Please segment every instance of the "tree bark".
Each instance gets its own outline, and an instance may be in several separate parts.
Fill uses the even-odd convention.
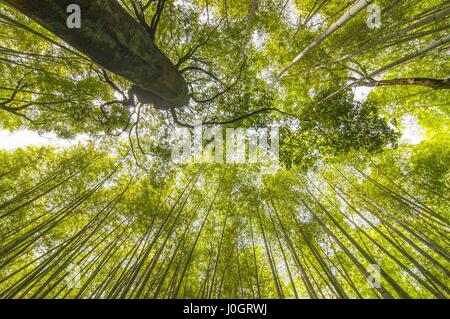
[[[161,103],[175,107],[184,106],[188,101],[188,88],[184,79],[171,62],[158,48],[144,28],[128,14],[116,0],[5,0],[3,1],[26,15],[87,56],[100,66],[130,81],[147,94],[146,99],[162,109]],[[81,28],[68,29],[67,20],[70,14],[66,12],[69,4],[76,4],[80,6],[81,12]]]

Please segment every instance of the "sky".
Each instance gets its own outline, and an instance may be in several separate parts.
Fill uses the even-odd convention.
[[[419,144],[424,138],[424,136],[425,130],[420,126],[418,122],[418,118],[415,116],[410,115],[406,115],[402,118],[401,125],[403,129],[403,133],[402,136],[400,140],[400,143],[409,144]]]
[[[60,148],[65,148],[76,145],[81,142],[85,142],[89,140],[88,136],[80,135],[73,139],[61,139],[56,137],[56,134],[50,134],[40,135],[36,132],[28,130],[22,130],[16,131],[12,133],[8,131],[4,130],[0,130],[0,149],[7,150],[13,150],[19,148],[23,148],[29,146],[47,146],[51,145]]]

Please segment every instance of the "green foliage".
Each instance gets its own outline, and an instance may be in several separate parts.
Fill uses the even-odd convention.
[[[210,164],[174,165],[170,160],[170,143],[177,123],[171,112],[156,109],[152,105],[132,104],[128,92],[133,84],[100,68],[88,57],[79,54],[36,23],[2,3],[0,9],[0,129],[19,133],[24,129],[40,133],[52,132],[65,140],[84,134],[94,141],[69,147],[31,147],[0,151],[0,298],[437,298],[448,298],[450,281],[449,236],[449,89],[436,90],[423,86],[373,86],[362,99],[357,93],[371,81],[358,84],[347,90],[339,90],[354,81],[442,38],[448,31],[448,15],[402,33],[398,32],[448,7],[443,1],[375,1],[383,10],[381,29],[368,29],[363,10],[292,67],[283,79],[276,78],[279,71],[346,12],[355,1],[276,0],[248,1],[204,0],[167,0],[156,31],[155,43],[180,71],[189,84],[193,99],[176,113],[180,123],[192,125],[200,121],[231,121],[225,127],[264,128],[277,123],[281,128],[280,153],[281,168],[275,174],[263,175],[252,165]],[[390,69],[371,80],[425,77],[444,80],[448,75],[449,54],[444,45]],[[145,3],[137,0],[118,1],[139,23],[150,22],[158,9],[155,0],[140,17],[131,4]],[[405,116],[417,118],[417,124],[423,132],[423,140],[408,144],[403,139],[410,128],[401,123]],[[369,265],[378,264],[383,272],[379,289],[367,285]],[[74,286],[70,278],[79,274],[80,281]],[[244,117],[263,108],[271,110]]]
[[[362,103],[355,101],[352,95],[341,94],[329,101],[322,103],[313,103],[302,113],[301,118],[305,119],[296,131],[286,127],[282,132],[281,155],[282,162],[289,168],[296,166],[304,170],[308,170],[321,158],[346,154],[352,151],[361,151],[369,154],[379,152],[386,146],[395,147],[400,134],[379,115],[377,106],[371,99]],[[317,101],[321,101],[324,97],[328,96],[329,92],[317,94]]]

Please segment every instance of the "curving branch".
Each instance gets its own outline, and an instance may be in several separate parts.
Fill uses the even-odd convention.
[[[205,125],[222,125],[235,123],[246,119],[251,117],[262,113],[273,112],[277,112],[285,116],[293,117],[303,121],[315,123],[313,120],[309,119],[300,118],[300,116],[287,112],[281,110],[277,108],[263,108],[237,117],[232,119],[221,121],[217,121],[213,120],[209,121],[204,121],[200,124]],[[179,120],[175,109],[171,107],[170,111],[175,124],[184,127],[193,129],[195,125],[188,124],[183,122]]]
[[[222,80],[219,79],[215,74],[200,67],[196,66],[190,66],[180,70],[179,72],[183,74],[184,73],[188,71],[197,71],[203,73],[207,75],[213,79],[217,82],[221,84],[223,84]]]
[[[197,103],[201,104],[208,103],[214,100],[228,92],[236,86],[239,82],[242,76],[243,70],[245,66],[245,59],[244,61],[241,65],[238,76],[237,77],[231,85],[225,87],[225,89],[219,92],[213,96],[209,98],[204,99],[200,99],[195,96],[192,93],[188,96],[194,101]]]
[[[221,20],[205,38],[189,49],[189,50],[185,55],[181,57],[177,63],[176,63],[174,68],[179,69],[182,64],[192,58],[193,58],[193,55],[197,52],[199,48],[206,44],[211,38],[217,30],[220,25],[222,20]]]

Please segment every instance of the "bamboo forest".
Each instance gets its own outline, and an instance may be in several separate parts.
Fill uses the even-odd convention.
[[[450,0],[1,0],[0,9],[0,299],[424,299],[447,299],[450,295]]]

